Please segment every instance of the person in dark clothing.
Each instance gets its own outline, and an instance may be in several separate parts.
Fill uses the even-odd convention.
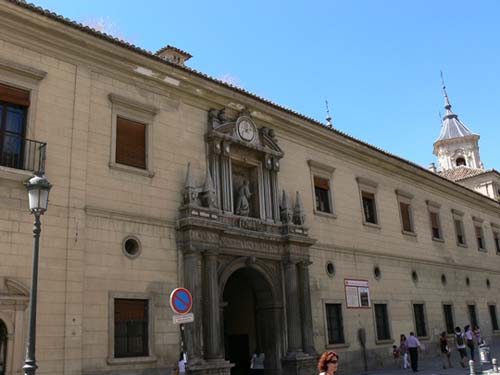
[[[449,368],[453,367],[451,363],[451,354],[450,349],[448,344],[447,335],[446,331],[443,331],[440,336],[440,347],[441,355],[443,359],[443,369],[446,369],[446,360],[448,364],[448,368]]]
[[[417,337],[415,337],[414,332],[410,332],[410,336],[407,339],[407,345],[410,356],[411,367],[414,373],[418,371],[418,351],[421,345]]]

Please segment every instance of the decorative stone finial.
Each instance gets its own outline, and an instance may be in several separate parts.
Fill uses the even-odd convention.
[[[186,177],[184,186],[183,197],[183,203],[186,205],[196,205],[197,203],[197,193],[196,188],[193,177],[192,178],[191,168],[191,164],[192,163],[188,162],[187,169]]]
[[[304,225],[305,221],[305,213],[302,204],[300,196],[300,194],[297,190],[296,195],[296,197],[294,209],[293,214],[293,223],[297,225]]]
[[[292,221],[293,217],[293,213],[288,196],[285,190],[283,190],[282,201],[281,199],[280,210],[280,218],[282,223],[285,224],[290,224]]]
[[[201,194],[202,206],[212,208],[217,208],[216,193],[215,188],[213,182],[209,166],[207,165],[206,176],[204,185]]]

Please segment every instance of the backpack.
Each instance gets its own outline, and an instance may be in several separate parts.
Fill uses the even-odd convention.
[[[461,332],[460,334],[456,334],[457,344],[457,345],[461,346],[464,345],[464,340],[463,335]]]

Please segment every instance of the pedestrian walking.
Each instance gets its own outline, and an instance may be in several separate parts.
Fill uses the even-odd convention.
[[[327,351],[322,354],[319,360],[317,367],[320,375],[334,375],[336,372],[338,367],[339,357],[337,353],[332,351]]]
[[[400,344],[399,349],[401,356],[403,359],[403,368],[405,369],[409,368],[408,353],[408,349],[406,336],[403,334],[401,334],[400,337]]]
[[[483,343],[483,339],[482,338],[480,329],[478,325],[474,325],[473,333],[475,337],[477,345],[479,346],[480,345]]]
[[[466,366],[465,362],[467,358],[466,344],[466,340],[464,335],[461,331],[460,327],[457,326],[455,329],[455,345],[460,356],[460,363],[463,368],[467,367]]]
[[[414,373],[418,371],[418,351],[421,345],[420,342],[416,336],[415,338],[414,332],[410,332],[410,336],[406,340],[409,353],[410,357],[411,367]]]
[[[393,344],[392,350],[392,354],[394,362],[395,367],[397,368],[401,368],[401,362],[400,357],[401,359],[401,354],[398,346],[394,345]]]
[[[471,360],[473,360],[474,362],[475,346],[473,338],[473,334],[470,325],[466,325],[464,328],[464,332],[466,340],[466,344],[470,351]]]
[[[448,369],[453,367],[451,363],[451,351],[449,347],[446,331],[443,331],[440,336],[440,350],[443,361],[443,369],[446,369],[446,361],[448,365]]]

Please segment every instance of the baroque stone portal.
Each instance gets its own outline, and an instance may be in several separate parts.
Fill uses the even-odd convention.
[[[232,118],[223,110],[209,112],[208,130],[206,137],[208,148],[206,177],[203,186],[196,186],[188,164],[182,205],[178,221],[178,245],[184,255],[184,283],[193,295],[194,323],[185,326],[185,337],[190,373],[236,374],[246,372],[251,353],[258,351],[264,353],[266,373],[281,374],[312,373],[317,358],[313,342],[309,281],[309,248],[315,241],[309,237],[307,229],[304,225],[305,217],[298,192],[293,206],[286,193],[280,194],[278,187],[278,172],[284,153],[279,147],[273,130],[265,127],[258,129],[249,113],[244,111]]]

